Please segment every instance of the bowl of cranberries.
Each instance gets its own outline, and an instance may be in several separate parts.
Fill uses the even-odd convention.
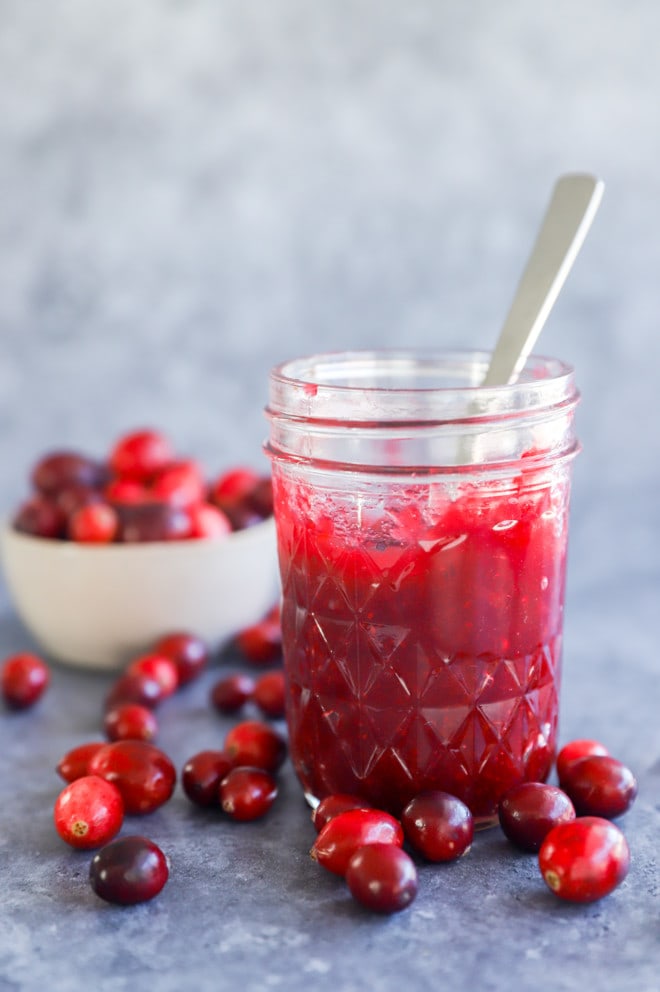
[[[155,430],[137,430],[120,436],[101,460],[71,450],[51,451],[36,462],[31,473],[31,492],[11,516],[2,533],[2,557],[7,588],[19,617],[45,652],[56,659],[80,666],[111,669],[123,666],[127,658],[165,632],[172,629],[194,629],[212,645],[220,645],[264,615],[277,600],[279,588],[270,478],[248,467],[233,467],[209,479],[195,459],[179,457],[166,436]]]

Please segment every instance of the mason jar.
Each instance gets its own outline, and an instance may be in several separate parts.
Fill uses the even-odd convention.
[[[579,446],[573,428],[578,395],[572,368],[555,359],[531,356],[514,385],[481,387],[490,356],[483,352],[375,351],[317,355],[286,362],[271,371],[267,412],[282,595],[282,628],[291,760],[311,805],[330,793],[350,793],[396,815],[415,794],[434,788],[454,794],[469,806],[479,826],[495,822],[499,799],[517,782],[545,780],[556,755],[571,465]]]

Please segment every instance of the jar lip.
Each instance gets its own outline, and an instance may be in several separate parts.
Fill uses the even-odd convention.
[[[277,365],[270,373],[269,413],[310,419],[370,422],[474,418],[514,415],[523,411],[538,410],[577,400],[573,367],[558,359],[536,355],[528,358],[516,382],[506,385],[481,387],[491,356],[486,350],[384,349],[326,352],[289,360]]]

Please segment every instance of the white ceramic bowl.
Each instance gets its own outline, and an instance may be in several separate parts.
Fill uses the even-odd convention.
[[[163,634],[183,629],[198,635],[215,648],[228,640],[242,628],[258,621],[277,602],[279,587],[274,523],[272,518],[223,538],[102,546],[94,546],[31,537],[5,526],[1,535],[3,565],[8,591],[20,618],[45,653],[61,661],[81,667],[111,669],[120,668],[136,654],[145,651]]]

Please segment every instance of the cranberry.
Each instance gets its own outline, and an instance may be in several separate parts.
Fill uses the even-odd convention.
[[[169,440],[161,433],[155,430],[145,429],[128,433],[119,438],[110,453],[109,462],[111,469],[117,476],[140,481],[147,480],[173,460],[174,452]]]
[[[414,849],[431,862],[441,862],[453,860],[467,853],[472,843],[474,832],[474,824],[473,817],[469,809],[461,800],[454,796],[439,790],[430,790],[419,794],[411,800],[402,812],[401,819],[406,838]]]
[[[224,677],[217,681],[211,690],[210,697],[212,704],[221,714],[232,714],[238,712],[252,697],[255,685],[254,679],[246,674],[239,673]]]
[[[99,503],[103,501],[103,497],[100,491],[80,484],[72,484],[61,490],[55,495],[55,502],[60,511],[62,512],[68,521],[75,511],[84,506],[95,503]]]
[[[200,807],[218,806],[220,802],[220,784],[233,766],[232,760],[226,752],[214,750],[206,750],[193,755],[185,764],[182,773],[182,785],[185,793],[189,800]]]
[[[89,774],[89,763],[92,758],[100,749],[104,747],[106,742],[101,741],[97,742],[87,742],[71,749],[61,758],[56,767],[56,771],[64,781],[71,782]]]
[[[68,784],[57,797],[54,808],[54,821],[57,832],[64,841],[73,847],[83,849],[90,849],[101,846],[113,838],[120,830],[123,822],[124,806],[120,791],[115,785],[95,775],[85,775]]]
[[[105,705],[106,710],[111,709],[120,704],[127,703],[136,703],[143,706],[154,707],[160,703],[165,697],[161,683],[144,672],[127,670],[115,682],[106,698]]]
[[[255,703],[264,715],[276,719],[284,718],[285,712],[285,677],[282,670],[275,670],[264,674],[258,678],[255,684],[253,698]]]
[[[46,455],[37,462],[32,471],[32,483],[39,492],[46,495],[54,495],[62,490],[71,486],[82,486],[94,489],[101,485],[105,476],[105,469],[100,463],[81,454],[70,451],[58,451]]]
[[[121,703],[106,712],[103,723],[106,735],[110,741],[127,740],[137,740],[150,741],[154,740],[158,733],[158,722],[153,712],[148,708],[136,703]]]
[[[328,796],[322,799],[312,813],[311,820],[318,833],[328,821],[339,814],[353,809],[366,810],[374,808],[359,797],[353,795],[337,793]]]
[[[36,655],[27,652],[13,655],[5,659],[0,670],[0,685],[3,698],[8,707],[16,710],[28,708],[35,704],[45,691],[50,681],[50,671],[46,663]]]
[[[608,755],[609,751],[600,742],[589,739],[578,739],[568,743],[562,747],[558,754],[556,761],[556,768],[560,786],[563,785],[563,781],[566,773],[570,765],[576,761],[588,756],[595,755]]]
[[[161,469],[157,474],[150,487],[150,492],[153,499],[174,506],[185,508],[204,501],[205,495],[205,488],[202,470],[194,460],[185,460],[172,463]]]
[[[242,630],[236,637],[236,646],[246,660],[256,665],[268,665],[281,657],[282,643],[281,627],[278,607],[271,610],[262,620]]]
[[[262,768],[238,766],[230,771],[222,781],[220,787],[220,801],[223,811],[235,820],[243,822],[254,820],[262,817],[269,811],[277,796],[277,785],[273,776]]]
[[[368,844],[385,843],[402,847],[404,836],[400,823],[386,812],[372,809],[352,809],[337,815],[330,819],[320,831],[311,849],[311,856],[330,872],[344,876],[351,858],[358,848]]]
[[[606,896],[621,883],[628,873],[630,858],[628,845],[622,832],[611,822],[602,818],[588,816],[558,825],[551,830],[544,840],[539,853],[539,865],[546,884],[560,898],[577,902],[591,902]]]
[[[95,893],[107,902],[124,905],[130,905],[146,901],[156,896],[163,888],[169,877],[169,870],[167,860],[161,849],[149,839],[139,836],[128,836],[118,839],[107,845],[94,855],[90,867],[90,884]]]
[[[101,502],[90,502],[74,511],[68,521],[68,536],[74,541],[82,543],[105,544],[112,542],[115,538],[119,528],[119,519],[115,510],[108,504]]]
[[[399,847],[388,843],[375,843],[358,848],[349,861],[345,876],[350,892],[355,899],[370,910],[386,914],[399,912],[411,904],[417,893],[418,882],[416,867],[407,853]]]
[[[543,783],[529,782],[520,784],[509,790],[500,802],[498,810],[501,827],[507,838],[514,844],[524,850],[538,852],[547,833],[558,823],[567,822],[575,818],[575,810],[569,797],[557,787]]]
[[[250,495],[260,478],[259,474],[250,468],[244,467],[236,467],[224,473],[211,484],[209,495],[210,499],[231,517],[232,511],[245,505]]]
[[[106,500],[112,504],[129,505],[141,504],[150,501],[148,491],[142,483],[134,480],[122,478],[118,478],[110,481],[104,489],[104,495]]]
[[[132,661],[126,670],[127,674],[131,676],[135,675],[145,677],[158,683],[161,690],[160,698],[164,699],[172,695],[178,687],[179,683],[178,669],[173,660],[164,654],[153,652],[140,656]]]
[[[154,647],[155,652],[163,654],[174,662],[177,668],[180,687],[197,678],[205,668],[209,659],[209,650],[205,642],[200,638],[191,633],[185,632],[175,632],[162,637]]]
[[[637,781],[631,770],[621,762],[609,755],[591,755],[571,764],[564,772],[563,787],[572,800],[579,815],[590,815],[611,819],[623,814],[632,806],[637,794]]]
[[[187,513],[183,509],[163,503],[147,502],[146,503],[117,505],[120,523],[117,539],[123,543],[141,543],[183,540],[189,537],[190,523]]]
[[[283,737],[270,726],[259,721],[243,721],[232,728],[225,738],[224,747],[232,759],[235,766],[242,765],[254,766],[274,773],[282,764],[286,755],[286,743]]]
[[[116,785],[122,795],[126,814],[146,814],[156,809],[170,798],[175,787],[176,777],[175,769],[169,757],[152,744],[137,740],[123,740],[106,744],[89,761],[89,773],[98,775]]]
[[[56,503],[42,496],[34,496],[21,505],[13,520],[13,528],[18,531],[32,536],[50,539],[57,539],[63,537],[66,522],[66,518]]]
[[[232,527],[228,517],[218,508],[206,502],[201,502],[188,508],[190,527],[189,536],[194,539],[215,538],[223,538],[232,532]]]

